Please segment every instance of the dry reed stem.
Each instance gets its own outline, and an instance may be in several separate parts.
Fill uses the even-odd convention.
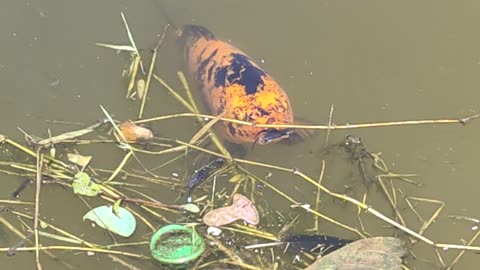
[[[328,145],[328,142],[331,129],[333,122],[333,118],[334,106],[332,103],[330,110],[328,121],[328,127],[325,139],[325,145]]]
[[[132,150],[135,152],[137,152],[145,154],[156,155],[160,155],[179,152],[185,150],[185,146],[178,146],[170,148],[155,152],[154,151],[150,151],[139,149],[136,148],[132,146],[131,149]]]
[[[37,248],[42,251],[51,250],[65,250],[80,251],[93,252],[109,254],[120,255],[137,258],[150,259],[150,257],[141,254],[137,254],[128,252],[111,250],[112,249],[92,248],[76,246],[42,246]],[[22,251],[35,251],[37,247],[20,247],[15,250]],[[0,248],[0,251],[6,252],[10,248]]]
[[[158,201],[149,201],[140,199],[124,197],[123,199],[124,201],[133,203],[141,205],[148,206],[153,208],[164,209],[168,209],[178,211],[176,212],[184,210],[184,207],[181,205],[175,205],[165,204]]]
[[[102,246],[100,245],[94,244],[87,241],[81,238],[62,229],[54,225],[43,220],[41,220],[41,223],[45,226],[52,230],[57,232],[69,238],[73,239],[86,246],[96,248]],[[11,212],[16,215],[25,218],[33,220],[34,218],[31,216],[24,213],[18,211],[12,210]]]
[[[143,115],[146,102],[151,79],[156,60],[157,54],[157,49],[154,49],[153,52],[151,60],[150,65],[148,72],[147,79],[145,85],[144,93],[143,93],[140,107],[139,111],[138,116],[139,119],[143,118]]]
[[[113,262],[116,262],[130,270],[142,270],[138,268],[117,257],[113,255],[109,254],[108,257],[112,259]]]
[[[418,201],[431,203],[440,205],[437,209],[432,215],[427,222],[423,222],[422,226],[419,230],[419,234],[423,234],[435,220],[438,217],[445,206],[445,203],[441,201],[437,200],[428,199],[424,198],[413,197],[409,197],[409,199]]]
[[[126,164],[127,163],[129,158],[131,157],[134,152],[132,151],[128,151],[126,155],[124,157],[120,163],[114,171],[110,176],[104,183],[105,184],[107,184],[115,178],[120,172]]]
[[[130,98],[134,95],[131,93],[133,89],[135,84],[135,80],[137,75],[138,69],[139,64],[140,66],[140,56],[136,54],[132,54],[132,59],[133,57],[129,70],[129,74],[130,78],[129,81],[127,88],[127,93],[126,98]]]
[[[387,199],[387,200],[394,211],[396,217],[403,226],[406,226],[406,223],[403,217],[397,207],[396,204],[395,200],[393,199],[392,198],[386,187],[384,183],[383,177],[379,176],[377,176],[378,181],[377,181],[381,188],[383,193]]]
[[[190,111],[194,112],[194,108],[184,99],[175,91],[161,78],[155,74],[152,74],[153,78],[156,80],[163,86],[167,89],[170,94],[171,94]],[[152,122],[148,120],[153,118],[149,118],[149,119],[134,121],[134,123],[139,123],[144,122],[142,123],[150,122]],[[196,117],[199,115],[194,113],[189,113],[191,117]]]
[[[2,217],[0,215],[0,223],[1,223],[7,228],[22,239],[27,239],[28,242],[32,243],[32,241],[26,238],[28,237],[25,235],[14,227],[14,226]],[[50,257],[54,259],[58,259],[55,255],[48,251],[42,251]],[[2,250],[1,248],[0,250],[3,251],[7,251],[7,252],[11,250],[11,248],[5,248]],[[14,249],[17,250],[21,247],[18,247]],[[36,250],[34,249],[36,248],[32,248],[32,251]]]
[[[234,265],[240,266],[241,268],[253,270],[262,270],[262,269],[245,263],[242,261],[240,257],[231,250],[224,245],[223,244],[223,243],[214,237],[208,234],[206,236],[209,240],[215,244],[218,249],[224,253],[230,258],[231,262],[229,261],[225,262]]]
[[[319,211],[320,207],[320,203],[321,191],[317,186],[317,191],[315,205],[315,211]],[[325,160],[322,160],[321,163],[321,168],[320,175],[318,180],[318,184],[321,185],[323,180],[325,169]],[[319,225],[318,217],[316,215],[312,218],[314,218],[314,225],[313,230],[318,233],[320,232]],[[332,104],[332,108],[333,110],[333,106]]]
[[[418,212],[415,208],[410,201],[408,197],[406,197],[405,200],[407,204],[412,211],[413,212],[420,222],[424,223],[424,221],[420,214]]]
[[[161,36],[156,46],[153,50],[153,54],[151,60],[149,69],[145,86],[145,91],[142,98],[141,105],[139,113],[138,118],[142,118],[147,97],[154,68],[157,56],[158,50],[161,46],[166,36],[167,31],[169,27],[168,23],[164,28]]]
[[[0,200],[0,203],[5,204],[11,204],[26,205],[34,205],[34,203],[30,202],[15,201],[9,200]]]
[[[205,133],[209,132],[210,128],[212,128],[214,124],[218,122],[220,119],[225,113],[226,112],[221,112],[217,117],[203,125],[203,126],[189,141],[190,144],[195,144],[199,141],[201,137],[205,135]]]
[[[130,30],[126,19],[123,13],[124,12],[121,12],[121,16],[125,26],[129,40],[131,44],[135,51],[136,56],[138,56],[141,68],[143,73],[145,73],[142,62],[141,61],[140,55],[138,50],[134,39],[132,34]]]
[[[229,122],[243,125],[270,128],[281,128],[304,129],[332,130],[347,129],[369,128],[376,127],[401,126],[408,125],[442,124],[465,124],[472,120],[480,117],[480,113],[459,119],[441,119],[419,120],[410,120],[400,121],[384,122],[353,124],[334,125],[330,126],[326,125],[290,125],[256,124],[249,122],[233,119],[225,118],[221,118],[221,121]],[[145,123],[181,117],[198,117],[210,119],[216,118],[215,116],[203,114],[189,113],[178,113],[180,114],[175,114],[156,117],[135,121],[133,123]],[[164,84],[162,79],[162,84]],[[171,88],[170,90],[174,92]]]
[[[196,113],[200,113],[195,101],[195,100],[190,90],[190,88],[187,80],[183,72],[179,71],[178,70],[177,74],[187,95],[187,97],[191,104],[193,108],[193,110],[189,112]]]
[[[35,260],[37,269],[40,270],[43,268],[40,262],[39,245],[40,247],[39,236],[39,231],[38,227],[39,223],[40,207],[40,198],[42,179],[43,156],[41,147],[38,147],[36,154],[37,158],[36,163],[36,179],[35,202],[35,206],[34,223],[35,245]]]
[[[225,226],[221,228],[225,228],[228,230],[234,231],[250,235],[255,236],[269,240],[278,241],[279,239],[278,237],[271,233],[264,231],[259,230],[253,227],[251,227],[239,224],[232,224],[231,227]]]
[[[445,270],[452,270],[454,266],[460,259],[464,254],[465,252],[465,250],[461,250],[457,256],[456,256]],[[471,238],[467,244],[468,245],[470,246],[471,245],[477,240],[480,235],[480,230],[477,230],[477,231],[473,237]]]
[[[40,147],[44,147],[64,142],[66,140],[71,140],[81,136],[85,135],[94,131],[99,127],[103,125],[103,122],[98,122],[81,130],[77,130],[63,133],[59,135],[52,137],[51,136],[47,139],[44,139],[37,142],[34,142],[35,146]]]
[[[212,141],[219,150],[225,157],[229,162],[232,162],[232,157],[229,152],[224,146],[215,133],[209,129],[210,130],[209,134]],[[192,94],[186,79],[183,73],[182,72],[178,72],[177,74],[183,85],[187,93],[187,95],[194,110],[195,111],[191,111],[191,112],[199,114],[199,111]],[[226,112],[222,112],[214,118],[217,122]],[[197,117],[197,119],[203,124],[201,125],[205,125],[205,119],[200,118],[202,117]]]
[[[36,153],[24,146],[12,140],[7,138],[4,142],[5,142],[14,147],[24,152],[32,157],[37,158],[37,157]],[[50,165],[53,166],[56,164],[59,165],[61,166],[59,167],[65,170],[68,170],[68,165],[61,161],[56,159],[49,156],[44,156],[44,158],[54,163],[56,163]]]
[[[363,221],[361,217],[362,209],[359,207],[357,207],[357,218],[359,222],[361,230],[362,230],[363,234],[368,235],[370,238],[371,234],[366,231]],[[362,203],[366,203],[367,199],[367,193],[368,192],[364,193],[362,199]]]
[[[171,180],[174,180],[170,177],[165,177],[159,176],[159,178],[156,178],[148,177],[127,172],[122,170],[121,172],[124,177],[129,178],[129,177],[136,178],[140,180],[156,184],[161,184],[165,185],[170,186],[172,185]],[[97,169],[99,168],[95,169],[100,172],[110,173],[114,173],[113,172],[112,170],[102,169]]]
[[[439,261],[441,265],[441,269],[444,269],[445,268],[445,264],[443,259],[441,255],[439,250],[437,249],[434,250],[438,260]]]

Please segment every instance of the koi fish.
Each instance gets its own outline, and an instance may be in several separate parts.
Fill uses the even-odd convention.
[[[292,124],[294,120],[294,115],[290,101],[286,93],[275,80],[248,56],[243,52],[232,45],[215,37],[211,32],[202,26],[194,25],[186,25],[177,33],[179,43],[183,50],[185,65],[190,76],[194,79],[201,89],[204,100],[213,116],[225,112],[224,118],[246,121],[255,125],[251,126],[222,121],[218,123],[221,136],[231,142],[237,144],[253,143],[266,144],[279,141],[289,137],[296,132],[290,129],[278,128],[264,128],[256,127],[255,124]]]

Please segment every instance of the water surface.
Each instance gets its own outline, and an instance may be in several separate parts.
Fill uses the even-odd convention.
[[[457,118],[478,113],[480,96],[480,66],[479,3],[474,1],[400,1],[306,1],[301,3],[288,1],[234,2],[210,1],[164,1],[163,6],[177,24],[193,23],[205,26],[221,38],[229,41],[246,52],[261,64],[287,91],[297,116],[312,123],[326,124],[331,104],[334,104],[334,124],[406,120]],[[1,133],[19,141],[24,139],[17,127],[42,137],[48,137],[48,128],[54,134],[79,128],[78,125],[55,124],[51,121],[90,124],[104,117],[98,105],[102,105],[119,119],[135,119],[139,104],[125,99],[127,80],[121,77],[130,60],[128,55],[95,46],[96,42],[127,44],[128,40],[119,13],[125,13],[138,46],[147,59],[167,20],[161,14],[156,1],[37,1],[7,0],[0,3],[0,39],[2,46],[0,61],[0,78],[3,96],[0,100]],[[424,184],[419,188],[401,184],[402,191],[407,195],[440,200],[446,203],[445,209],[425,235],[435,241],[460,244],[472,236],[471,224],[450,219],[449,215],[477,216],[478,191],[477,155],[480,151],[478,140],[480,122],[473,121],[467,125],[430,125],[377,128],[331,132],[330,144],[338,143],[348,134],[362,137],[369,151],[380,152],[392,171],[419,175],[414,179]],[[324,155],[325,132],[313,139],[294,146],[272,145],[254,149],[246,158],[299,169],[314,177],[318,176],[321,159],[328,161],[324,184],[340,193],[353,191],[352,196],[361,199],[361,177],[340,150]],[[46,186],[42,191],[42,218],[79,235],[109,243],[110,238],[97,228],[92,228],[80,218],[88,208],[70,192],[54,186]],[[169,35],[158,56],[156,72],[176,87],[180,86],[175,74],[179,67],[173,35]],[[120,265],[101,255],[88,257],[83,253],[56,251],[56,256],[78,269],[123,269]],[[146,117],[183,112],[183,108],[155,82],[147,103]],[[314,188],[290,174],[274,172],[270,180],[301,202],[307,193],[307,203],[313,203]],[[154,124],[155,131],[165,137],[189,139],[198,127],[191,120],[184,119]],[[124,153],[112,146],[84,147],[84,153],[94,155],[94,167],[115,168]],[[419,260],[409,260],[413,269],[441,269],[432,248],[420,243],[413,248]],[[5,269],[31,269],[34,265],[34,253],[20,253],[14,257],[0,257],[0,262]],[[329,201],[330,208],[323,211],[353,226],[358,226],[354,208]],[[6,199],[21,181],[20,177],[2,175],[0,198]],[[478,263],[477,255],[467,253],[457,265],[457,269],[473,269]],[[322,221],[323,233],[346,237],[356,237],[350,233]],[[368,203],[390,215],[391,211],[383,198],[374,192]],[[2,227],[1,247],[7,247],[20,240],[8,230]],[[153,193],[160,199],[173,202],[176,197],[169,189],[158,189]],[[65,266],[42,255],[42,263],[46,269],[65,269]],[[288,202],[267,191],[267,200],[279,207],[288,207]],[[183,173],[183,164],[173,164],[157,173],[170,176],[172,172]],[[141,269],[160,269],[150,261],[127,260]],[[420,204],[418,209],[427,220],[435,209],[429,204]],[[409,209],[403,211],[415,231],[421,226]],[[300,231],[310,226],[311,216],[302,215],[302,222],[295,228]],[[34,187],[30,186],[22,196],[24,201],[33,201]],[[134,236],[138,241],[149,239],[148,231],[144,228]],[[367,215],[366,219],[376,228],[385,224]],[[369,230],[373,235],[392,234],[391,230]],[[447,264],[457,252],[442,252]],[[143,246],[133,252],[148,253],[147,247]],[[153,166],[161,161],[150,159],[146,163]],[[54,244],[52,240],[44,240],[43,245]],[[94,206],[103,202],[90,200]]]

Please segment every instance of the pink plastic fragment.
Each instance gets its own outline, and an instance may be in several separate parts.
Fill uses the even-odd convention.
[[[240,194],[235,194],[233,197],[233,204],[230,206],[218,208],[211,211],[206,214],[203,218],[204,223],[209,226],[218,227],[232,223],[239,219],[243,220],[248,223],[256,226],[259,222],[259,216],[258,212],[253,203],[246,197]]]

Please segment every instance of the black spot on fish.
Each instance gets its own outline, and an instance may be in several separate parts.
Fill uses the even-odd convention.
[[[204,76],[206,72],[206,67],[208,64],[215,56],[218,53],[218,49],[217,49],[213,51],[205,60],[201,61],[198,70],[198,79],[199,81],[203,81],[202,79]]]
[[[235,136],[236,132],[236,130],[233,125],[233,123],[228,123],[228,126],[227,124],[230,134],[233,136]]]
[[[195,61],[197,64],[201,64],[203,58],[204,58],[203,56],[208,47],[204,47],[200,53],[198,55]],[[197,49],[195,48],[199,46],[197,46],[196,45],[194,49]]]
[[[270,112],[269,112],[261,107],[257,106],[256,105],[256,109],[260,112],[260,116],[266,116],[270,115]]]
[[[225,86],[225,82],[227,71],[228,70],[226,67],[222,67],[222,68],[216,70],[215,75],[215,87],[224,86]]]
[[[239,84],[245,87],[246,94],[248,95],[256,93],[259,88],[263,90],[263,81],[262,76],[266,75],[264,71],[259,68],[254,66],[251,60],[246,56],[242,54],[235,53],[230,56],[232,56],[232,60],[229,66],[224,67],[219,69],[216,73],[215,80],[215,86],[221,86],[225,85],[225,81],[227,81],[228,85]]]
[[[213,65],[208,69],[207,74],[207,81],[210,82],[212,77],[213,70],[215,66],[216,65]]]

